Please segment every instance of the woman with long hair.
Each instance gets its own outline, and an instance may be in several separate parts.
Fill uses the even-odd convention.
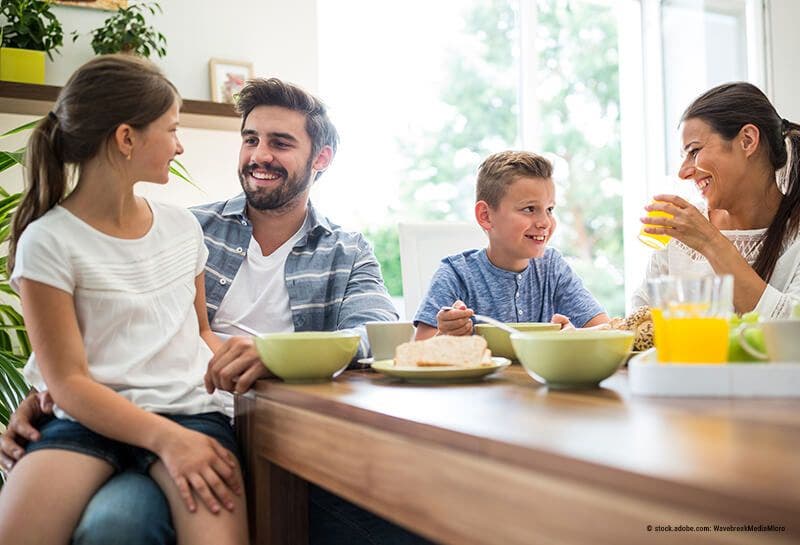
[[[672,237],[666,248],[653,254],[647,273],[648,278],[671,274],[729,274],[734,276],[734,309],[740,313],[757,310],[762,317],[788,317],[794,302],[800,300],[800,240],[797,235],[800,224],[800,126],[781,117],[762,91],[752,84],[737,82],[717,86],[698,97],[683,113],[681,125],[684,160],[678,173],[681,179],[694,183],[705,204],[698,209],[684,199],[673,195],[657,195],[646,209],[667,212],[673,217],[642,217],[646,233],[668,235]],[[634,295],[634,306],[648,305],[648,296],[644,285]]]

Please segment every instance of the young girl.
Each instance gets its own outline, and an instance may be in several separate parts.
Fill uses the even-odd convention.
[[[0,493],[0,543],[67,543],[89,498],[114,472],[130,468],[151,474],[167,496],[180,543],[247,543],[247,532],[244,501],[233,433],[221,399],[204,391],[204,370],[218,342],[208,326],[204,298],[203,270],[207,254],[200,227],[189,212],[135,197],[132,186],[140,180],[166,184],[171,160],[183,151],[176,134],[180,101],[175,87],[150,63],[132,56],[97,57],[80,68],[65,85],[52,112],[37,125],[28,145],[27,192],[15,216],[9,254],[12,286],[19,292],[34,353],[24,371],[35,388],[49,390],[56,405],[56,417],[41,427],[41,440],[31,444]],[[78,177],[73,191],[67,192],[68,177]]]

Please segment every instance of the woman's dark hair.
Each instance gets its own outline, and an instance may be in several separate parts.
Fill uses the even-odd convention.
[[[59,94],[52,111],[38,123],[28,141],[26,153],[26,190],[14,216],[10,238],[7,266],[9,275],[13,269],[17,243],[25,228],[64,199],[68,188],[67,165],[74,165],[79,168],[88,160],[96,156],[121,124],[127,124],[137,129],[142,129],[163,115],[179,99],[177,90],[152,62],[130,55],[107,55],[97,57],[80,67],[70,78]]]
[[[757,274],[767,283],[770,279],[786,239],[796,234],[800,225],[800,126],[781,118],[769,100],[759,88],[747,82],[733,82],[714,87],[696,99],[683,113],[681,121],[697,118],[705,122],[717,133],[729,141],[736,137],[744,125],[751,124],[759,128],[760,142],[765,148],[771,165],[776,172],[782,170],[779,180],[783,195],[777,212],[767,229],[761,249],[753,266]]]

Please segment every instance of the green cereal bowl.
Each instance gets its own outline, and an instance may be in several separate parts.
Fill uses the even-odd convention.
[[[345,369],[357,352],[360,340],[359,335],[347,332],[294,332],[265,334],[255,338],[255,345],[262,361],[269,371],[287,382],[319,382],[333,379]]]
[[[578,330],[573,330],[532,334],[518,333],[511,335],[511,342],[522,364],[530,376],[553,389],[574,389],[595,388],[603,380],[614,374],[626,359],[633,346],[634,336],[633,332],[609,330]]]
[[[493,356],[502,357],[517,361],[518,359],[510,340],[510,334],[490,324],[475,324],[475,332],[484,337]],[[506,323],[511,327],[523,332],[559,331],[560,324],[532,322],[524,322],[522,323]]]

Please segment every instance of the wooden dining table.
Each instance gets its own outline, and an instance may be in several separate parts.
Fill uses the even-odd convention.
[[[411,384],[368,371],[347,371],[331,382],[312,384],[289,384],[274,380],[260,380],[250,392],[236,399],[236,428],[245,459],[250,529],[253,543],[290,545],[308,542],[308,487],[311,482],[433,541],[454,545],[487,544],[800,543],[800,399],[694,398],[650,398],[631,395],[625,370],[617,373],[592,390],[553,391],[531,379],[519,365],[514,365],[479,382],[456,384]]]

